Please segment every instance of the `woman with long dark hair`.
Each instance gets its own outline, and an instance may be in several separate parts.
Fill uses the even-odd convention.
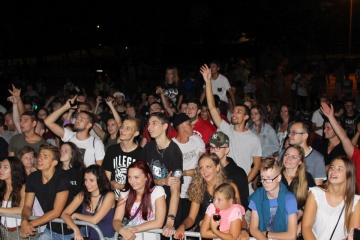
[[[21,214],[22,209],[24,204],[25,194],[25,186],[26,174],[24,166],[20,160],[16,157],[8,157],[0,162],[0,199],[2,203],[0,210],[0,213],[7,214]],[[1,239],[18,239],[18,231],[20,231],[21,219],[10,218],[6,217],[1,217]]]
[[[79,149],[74,143],[70,142],[66,142],[64,143],[63,143],[60,149],[60,160],[58,164],[58,168],[62,169],[65,171],[69,178],[71,183],[70,192],[70,196],[75,196],[79,191],[82,185],[83,181],[83,172],[85,168],[85,165],[82,159],[82,157],[81,153]]]
[[[74,220],[79,220],[88,222],[98,226],[106,239],[113,239],[114,231],[111,224],[114,216],[114,210],[115,196],[111,188],[110,182],[106,176],[105,172],[101,166],[94,164],[85,169],[83,190],[78,194],[77,194],[73,200],[63,212],[61,217],[68,226],[70,228],[74,231],[74,240],[83,240],[83,235],[78,227],[74,222]],[[98,234],[92,229],[83,234],[89,236],[89,239],[99,239]],[[83,208],[81,213],[74,212],[83,204]]]
[[[291,108],[287,105],[282,105],[280,109],[280,117],[278,122],[277,122],[275,130],[280,144],[280,148],[282,148],[284,143],[285,139],[288,135],[289,130],[293,120],[293,114]]]
[[[124,190],[127,191],[121,193],[117,206],[113,223],[114,229],[122,236],[124,240],[134,239],[136,236],[136,239],[150,240],[157,239],[157,234],[151,233],[145,233],[141,234],[137,233],[159,228],[163,227],[166,211],[165,192],[162,186],[156,186],[150,169],[148,165],[145,161],[137,161],[128,166],[127,177],[127,181]]]
[[[360,206],[359,202],[360,196],[355,194],[356,186],[356,176],[354,164],[348,157],[336,157],[331,161],[329,169],[327,182],[322,186],[310,188],[310,192],[306,202],[304,214],[302,222],[302,234],[305,239],[347,239],[348,235],[352,228],[360,228]]]

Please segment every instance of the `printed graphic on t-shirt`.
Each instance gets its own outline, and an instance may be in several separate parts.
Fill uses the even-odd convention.
[[[126,179],[127,169],[129,165],[136,161],[137,160],[132,158],[132,157],[124,155],[116,157],[113,160],[113,166],[115,170],[115,175],[114,177],[115,181],[121,184],[125,184],[126,183]]]
[[[152,160],[150,166],[151,169],[154,177],[156,179],[162,179],[167,177],[168,173],[168,171],[164,164],[162,164],[160,160]]]
[[[164,95],[168,97],[171,100],[173,104],[176,104],[176,100],[178,93],[178,89],[174,88],[176,89],[172,88],[170,88],[165,90],[164,91]]]
[[[82,148],[78,148],[81,154],[83,162],[85,161],[85,158],[84,158],[86,151],[86,149]]]
[[[196,152],[196,150],[191,150],[193,151],[183,153],[183,163],[185,163],[189,162],[193,159],[197,157],[199,155]]]

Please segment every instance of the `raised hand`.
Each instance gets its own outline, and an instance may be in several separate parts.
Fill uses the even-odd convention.
[[[211,78],[211,70],[205,63],[200,69],[200,73],[202,74],[203,78],[206,83],[209,82],[210,82]]]

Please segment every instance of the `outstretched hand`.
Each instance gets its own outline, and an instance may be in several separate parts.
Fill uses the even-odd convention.
[[[12,90],[10,89],[8,90],[11,95],[17,98],[20,97],[21,93],[21,88],[17,89],[19,88],[16,88],[12,83]]]
[[[210,82],[211,78],[211,70],[205,63],[200,69],[200,73],[202,74],[203,78],[206,83]]]
[[[329,106],[327,103],[323,102],[322,101],[320,109],[321,111],[327,118],[335,116],[334,115],[334,110],[332,104]]]

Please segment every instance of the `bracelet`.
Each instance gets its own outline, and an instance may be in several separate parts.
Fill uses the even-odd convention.
[[[246,231],[247,232],[248,231],[247,228],[241,228],[241,231]]]
[[[265,235],[267,239],[268,237],[268,235],[269,231],[268,232],[267,230]]]

